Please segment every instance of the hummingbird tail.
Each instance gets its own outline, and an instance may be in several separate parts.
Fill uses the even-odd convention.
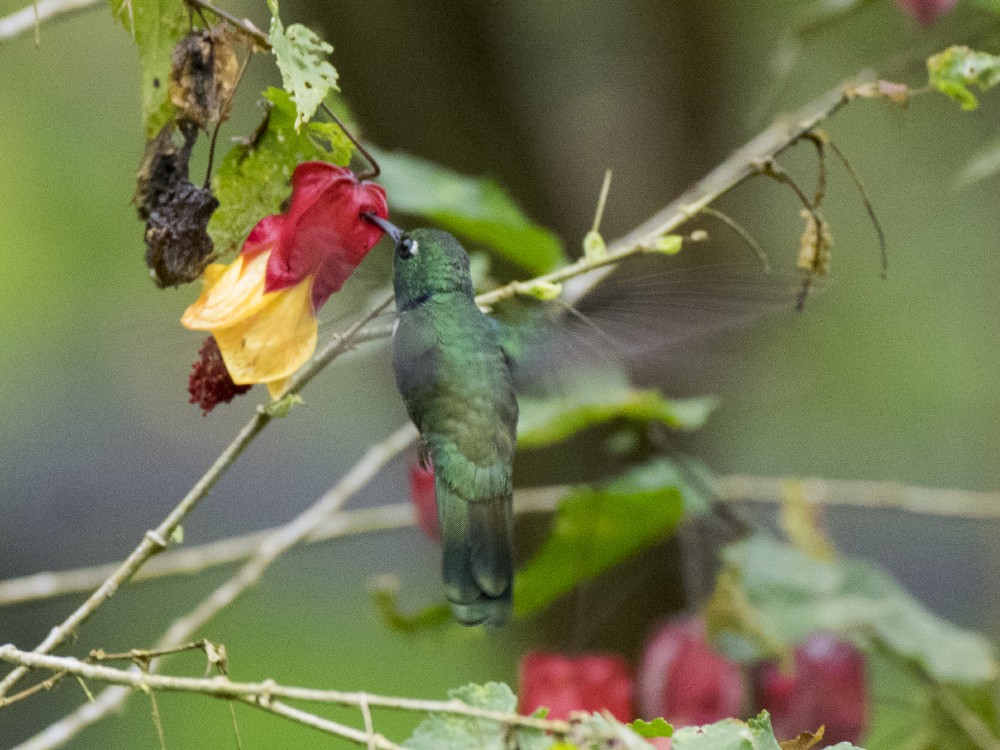
[[[486,624],[496,626],[505,625],[511,618],[513,569],[512,548],[512,496],[470,502],[459,496],[444,481],[437,481],[436,487],[443,551],[443,576],[446,594],[456,619],[467,625]]]

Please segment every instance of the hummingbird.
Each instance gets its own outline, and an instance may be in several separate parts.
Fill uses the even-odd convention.
[[[433,465],[443,556],[443,578],[446,596],[456,620],[468,625],[504,625],[512,614],[513,548],[512,472],[518,416],[518,393],[558,390],[560,378],[578,367],[587,367],[652,351],[666,351],[787,307],[787,286],[783,279],[763,282],[758,276],[711,267],[655,280],[632,274],[622,282],[604,281],[599,291],[561,314],[550,302],[507,311],[511,319],[503,322],[483,313],[476,304],[468,254],[456,238],[440,229],[420,228],[405,232],[383,218],[366,213],[362,216],[381,227],[394,242],[393,279],[397,318],[393,330],[393,367],[398,390],[422,439],[422,457]],[[671,326],[663,327],[663,314],[669,314]]]
[[[512,608],[513,556],[512,464],[515,450],[518,409],[510,358],[505,352],[499,323],[482,312],[476,304],[468,254],[455,237],[439,229],[421,228],[406,232],[380,217],[365,214],[391,237],[394,243],[394,291],[397,316],[393,330],[393,366],[396,383],[409,414],[421,436],[425,458],[433,465],[443,557],[443,579],[446,596],[456,620],[467,625],[504,625],[510,620]]]

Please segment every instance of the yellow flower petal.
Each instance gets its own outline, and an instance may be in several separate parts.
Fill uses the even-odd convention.
[[[272,400],[276,400],[282,396],[291,379],[290,377],[286,377],[275,380],[269,381],[266,384]]]
[[[235,384],[267,383],[289,377],[310,358],[316,347],[318,323],[312,311],[311,300],[312,276],[293,287],[265,294],[265,304],[251,317],[241,317],[236,324],[212,329],[229,372]]]
[[[212,264],[207,267],[203,277],[205,285],[200,297],[186,309],[181,319],[182,326],[195,330],[213,330],[234,325],[254,315],[273,302],[273,293],[265,293],[264,288],[266,269],[270,252],[263,252],[246,262],[242,253],[227,267],[220,264]]]

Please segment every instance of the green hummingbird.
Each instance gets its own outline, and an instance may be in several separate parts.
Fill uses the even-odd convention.
[[[467,625],[503,625],[510,620],[512,607],[513,559],[512,463],[515,449],[518,408],[509,358],[504,352],[499,324],[477,308],[467,252],[455,238],[442,230],[423,228],[405,232],[379,217],[367,216],[394,239],[394,288],[397,316],[393,331],[393,366],[397,386],[434,469],[436,497],[443,552],[443,578],[446,595],[456,619]]]

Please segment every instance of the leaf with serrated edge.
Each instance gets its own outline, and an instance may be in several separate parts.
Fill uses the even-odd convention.
[[[637,719],[629,724],[628,726],[640,736],[644,738],[670,737],[674,731],[672,725],[661,718],[657,718],[652,721],[648,722],[642,719]]]
[[[965,46],[955,45],[928,59],[929,85],[958,102],[963,110],[970,110],[978,107],[978,99],[972,91],[971,85],[985,91],[1000,83],[1000,56],[977,51]]]
[[[294,126],[297,132],[304,123],[309,121],[319,106],[332,91],[337,91],[337,71],[324,57],[333,52],[333,47],[322,40],[308,28],[300,24],[293,24],[285,28],[279,18],[277,2],[269,2],[272,13],[269,41],[281,75],[284,89],[290,94],[296,106],[296,115]]]
[[[449,714],[431,714],[416,727],[411,737],[402,744],[410,750],[467,750],[472,747],[481,750],[507,750],[508,730],[495,721]],[[475,707],[505,713],[515,713],[517,700],[508,685],[492,682],[484,685],[472,684],[449,691],[449,698],[458,700]],[[517,746],[529,750],[546,750],[551,747],[553,740],[537,730],[517,729]]]

